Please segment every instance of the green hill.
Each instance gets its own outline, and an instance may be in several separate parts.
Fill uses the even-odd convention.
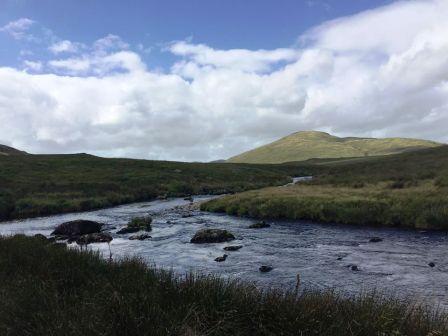
[[[22,155],[27,154],[26,152],[18,150],[14,148],[5,145],[1,145],[0,143],[0,155],[6,156],[13,155]]]
[[[360,138],[352,137],[342,138],[334,136],[324,132],[312,131],[300,131],[292,134],[269,144],[254,149],[233,157],[228,160],[228,162],[239,163],[279,163],[295,161],[301,161],[313,158],[330,158],[374,156],[394,154],[426,148],[440,146],[441,144],[431,141],[417,139],[399,138],[386,138],[382,139],[370,138]]]

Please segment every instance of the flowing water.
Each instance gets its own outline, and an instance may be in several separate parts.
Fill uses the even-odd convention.
[[[31,235],[39,233],[49,235],[55,226],[63,222],[78,219],[87,219],[106,223],[114,239],[111,243],[112,257],[139,256],[151,264],[171,269],[180,274],[190,271],[215,274],[257,283],[261,287],[294,288],[298,273],[305,288],[330,288],[350,294],[354,294],[375,289],[448,308],[448,237],[446,233],[383,228],[362,228],[351,226],[313,223],[305,221],[269,221],[271,227],[262,229],[249,229],[248,226],[257,221],[220,214],[201,212],[188,201],[177,198],[173,199],[131,204],[101,210],[6,222],[0,224],[0,235],[9,235],[20,233]],[[143,241],[129,240],[129,235],[115,235],[116,231],[125,225],[133,217],[148,214],[153,216],[151,239]],[[237,239],[228,243],[195,245],[190,243],[191,236],[201,228],[223,228],[232,232]],[[108,258],[109,252],[107,244],[90,244],[91,249],[98,249]],[[231,252],[223,251],[223,247],[229,245],[243,245],[239,251]],[[267,273],[258,272],[261,265],[271,265],[273,270]],[[214,259],[228,253],[226,262],[215,262]],[[384,240],[375,243],[369,242],[371,237],[379,237]],[[203,196],[195,198],[195,202],[212,198]],[[358,265],[359,271],[353,271],[349,265]],[[436,267],[429,267],[428,262],[434,262]]]

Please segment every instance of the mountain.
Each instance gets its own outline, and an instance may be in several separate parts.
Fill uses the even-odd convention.
[[[386,138],[382,139],[372,138],[359,138],[353,137],[341,138],[324,132],[314,131],[299,131],[269,144],[259,147],[231,158],[226,162],[241,163],[280,163],[294,161],[301,161],[313,158],[330,158],[353,157],[376,156],[394,154],[421,149],[440,146],[440,143],[425,140],[404,138]]]
[[[6,155],[4,156],[15,155],[24,155],[29,153],[27,153],[5,145],[1,145],[0,143],[0,155]]]

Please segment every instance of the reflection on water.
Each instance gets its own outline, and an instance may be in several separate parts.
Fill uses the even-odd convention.
[[[301,221],[273,221],[270,228],[260,229],[247,229],[253,220],[195,211],[191,212],[192,216],[186,216],[186,210],[175,207],[189,204],[189,202],[179,199],[130,204],[102,210],[0,223],[0,234],[5,235],[20,233],[31,235],[38,233],[49,234],[57,224],[74,219],[89,219],[105,223],[116,228],[111,231],[114,237],[111,248],[115,258],[136,255],[151,263],[183,273],[187,271],[197,271],[257,282],[259,286],[271,286],[285,288],[293,288],[297,274],[300,274],[302,283],[307,287],[322,288],[333,288],[354,294],[364,290],[377,288],[397,294],[448,306],[448,260],[447,247],[448,239],[446,233],[423,232],[385,228],[357,228],[352,226],[324,225]],[[144,241],[130,241],[127,236],[118,236],[113,233],[127,223],[130,218],[149,213],[153,215],[152,239]],[[188,243],[197,230],[205,227],[229,229],[238,239],[230,243],[196,245]],[[92,244],[91,249],[99,249],[107,257],[109,253],[107,244]],[[223,247],[228,245],[244,245],[241,250],[233,252],[223,251]],[[271,265],[275,268],[270,273],[259,273],[259,265]],[[214,262],[215,258],[225,253],[229,255],[225,262]],[[376,243],[369,243],[370,237],[381,237],[383,241]],[[348,265],[358,265],[359,271],[352,271]],[[436,267],[429,267],[428,262],[434,262]]]

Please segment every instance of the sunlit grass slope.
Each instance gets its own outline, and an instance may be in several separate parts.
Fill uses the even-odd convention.
[[[395,138],[376,139],[374,138],[340,138],[323,132],[311,131],[303,131],[292,134],[274,142],[238,155],[229,159],[228,162],[253,163],[279,163],[293,161],[301,161],[313,158],[325,158],[358,157],[384,155],[400,153],[413,150],[439,146],[440,144],[435,142],[417,139]]]

